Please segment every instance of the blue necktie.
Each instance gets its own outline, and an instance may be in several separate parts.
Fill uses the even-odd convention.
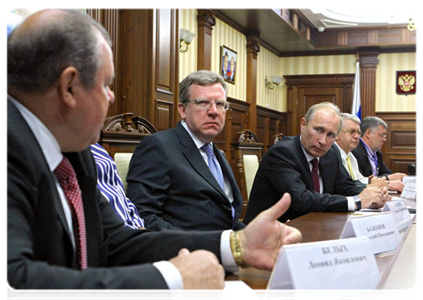
[[[224,183],[223,174],[220,166],[215,155],[214,154],[213,150],[210,144],[205,144],[202,148],[205,152],[207,155],[208,161],[208,165],[210,170],[221,187],[224,192]]]
[[[215,155],[214,154],[211,144],[206,144],[202,146],[203,151],[204,150],[207,155],[209,168],[212,173],[221,187],[223,191],[225,191],[224,187],[224,183],[223,174],[220,166]],[[232,218],[234,219],[235,217],[235,210],[231,203]]]

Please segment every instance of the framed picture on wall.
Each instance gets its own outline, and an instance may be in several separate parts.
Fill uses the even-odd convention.
[[[237,52],[223,45],[221,47],[221,54],[220,56],[221,58],[220,62],[221,68],[220,74],[225,80],[226,81],[230,83],[235,84],[237,61]]]

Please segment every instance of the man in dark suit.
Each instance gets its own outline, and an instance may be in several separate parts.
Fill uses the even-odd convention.
[[[368,177],[369,176],[385,177],[387,180],[392,181],[397,180],[402,181],[402,178],[407,175],[403,173],[393,173],[387,165],[383,161],[383,156],[381,150],[383,145],[386,140],[388,126],[383,120],[375,116],[365,117],[360,126],[361,132],[360,142],[357,147],[357,148],[352,151],[357,160],[360,172],[364,176]]]
[[[279,219],[283,222],[311,212],[329,211],[340,212],[353,211],[369,207],[382,207],[385,201],[390,200],[386,190],[374,187],[357,187],[349,176],[343,171],[341,163],[333,152],[331,147],[337,136],[341,127],[340,113],[338,107],[330,103],[324,102],[312,106],[301,121],[301,135],[293,137],[286,137],[270,148],[261,161],[251,192],[245,219],[246,224],[262,211],[273,205],[282,194],[289,193],[292,198],[292,203],[288,211]],[[316,158],[315,167],[310,166]]]
[[[261,215],[257,220],[241,231],[189,232],[174,231],[156,232],[132,229],[125,226],[96,187],[97,180],[95,163],[88,146],[97,141],[109,106],[115,99],[109,87],[114,75],[110,38],[104,29],[87,15],[75,10],[45,10],[33,14],[11,33],[8,39],[8,225],[8,282],[14,288],[40,289],[45,288],[63,289],[80,288],[222,288],[224,284],[224,272],[220,262],[230,271],[233,266],[249,264],[258,268],[271,269],[275,262],[280,244],[300,241],[301,235],[297,230],[277,223],[276,218],[286,210],[290,202],[289,196],[285,196],[274,208]],[[67,179],[61,180],[65,173],[70,175]],[[261,232],[263,225],[266,229],[266,235]]]
[[[225,123],[225,117],[229,104],[226,100],[226,84],[221,76],[213,72],[207,71],[198,71],[189,75],[181,82],[178,109],[182,120],[175,128],[154,134],[142,140],[135,151],[131,160],[127,177],[128,187],[127,195],[136,206],[145,223],[146,228],[160,230],[166,228],[190,230],[206,230],[239,229],[244,227],[243,223],[238,221],[242,208],[243,200],[230,166],[225,157],[212,141],[223,130]],[[221,170],[222,178],[216,177],[210,168],[213,162],[209,160],[204,146],[211,145],[217,168]]]

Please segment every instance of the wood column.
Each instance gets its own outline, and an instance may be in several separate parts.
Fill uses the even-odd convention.
[[[246,84],[247,88],[247,101],[250,105],[248,117],[248,125],[249,129],[253,132],[257,132],[257,56],[260,49],[259,45],[257,41],[254,36],[247,36],[247,80]]]
[[[368,116],[375,116],[375,106],[376,84],[376,74],[377,66],[379,63],[378,57],[379,53],[379,49],[371,48],[373,49],[359,50],[359,54],[361,71],[360,82],[362,119]]]
[[[197,70],[211,70],[211,65],[212,33],[213,27],[215,24],[215,18],[210,10],[198,10],[197,20],[198,28],[198,41],[197,54]]]

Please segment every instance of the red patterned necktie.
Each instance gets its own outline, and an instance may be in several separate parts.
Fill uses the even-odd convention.
[[[54,172],[64,192],[71,210],[73,218],[73,222],[76,228],[75,232],[78,256],[81,270],[87,268],[87,250],[86,237],[85,218],[82,200],[81,193],[74,169],[68,159],[65,156]]]
[[[317,158],[315,158],[310,161],[312,164],[312,177],[313,181],[314,189],[316,192],[320,193],[320,186],[318,172],[318,162]]]

